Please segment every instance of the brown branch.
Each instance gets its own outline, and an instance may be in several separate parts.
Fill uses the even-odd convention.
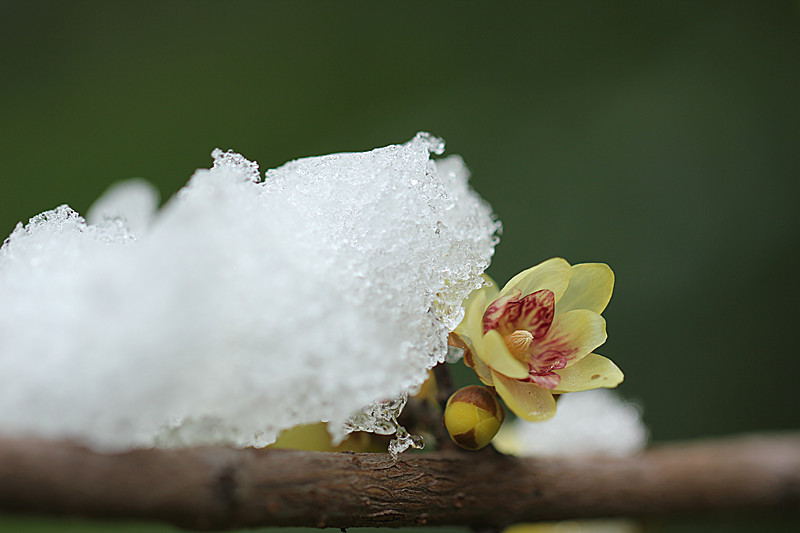
[[[0,437],[0,510],[7,511],[158,520],[194,529],[222,529],[262,526],[302,526],[331,527],[441,525],[468,525],[474,527],[498,527],[524,521],[620,516],[643,517],[726,510],[785,511],[800,515],[800,434],[777,436],[752,436],[693,443],[664,445],[632,458],[597,458],[521,459],[490,452],[441,452],[403,456],[395,463],[385,454],[330,453],[212,447],[177,450],[141,450],[112,455],[99,454],[71,444]]]

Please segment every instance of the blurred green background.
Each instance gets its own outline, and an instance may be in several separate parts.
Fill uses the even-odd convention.
[[[166,199],[184,184],[195,168],[209,166],[213,147],[232,148],[268,169],[298,157],[341,151],[360,151],[407,140],[421,129],[445,137],[449,153],[461,154],[473,171],[473,187],[491,203],[505,227],[490,273],[501,283],[520,270],[558,254],[573,262],[604,261],[618,274],[615,295],[606,314],[610,337],[603,350],[627,373],[620,392],[641,402],[654,439],[667,440],[800,427],[796,389],[800,368],[797,338],[800,252],[800,218],[797,210],[800,170],[800,4],[796,2],[304,2],[86,2],[54,3],[1,1],[0,10],[0,238],[38,212],[66,203],[81,212],[113,181],[139,175],[157,184]]]

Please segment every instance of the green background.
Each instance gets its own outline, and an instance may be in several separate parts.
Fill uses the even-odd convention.
[[[797,395],[800,360],[797,341],[800,251],[800,218],[797,211],[800,170],[800,10],[798,2],[275,2],[0,2],[0,236],[8,235],[16,223],[65,202],[82,213],[112,181],[139,175],[153,181],[167,198],[183,185],[196,167],[209,167],[212,148],[233,148],[266,169],[298,157],[341,151],[360,151],[407,140],[422,129],[447,139],[447,153],[461,153],[473,172],[472,183],[505,224],[490,274],[501,283],[522,269],[558,254],[573,262],[608,262],[618,275],[614,298],[606,314],[610,338],[601,352],[615,360],[628,376],[619,391],[643,404],[646,420],[656,440],[683,439],[752,431],[795,429],[800,425]],[[675,523],[673,529],[689,530],[692,524]]]

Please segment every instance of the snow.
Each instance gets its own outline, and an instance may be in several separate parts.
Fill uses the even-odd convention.
[[[648,431],[642,420],[640,407],[634,403],[622,400],[616,392],[605,389],[598,389],[589,391],[564,394],[559,398],[557,414],[551,419],[543,422],[530,423],[517,419],[503,426],[494,441],[495,446],[504,453],[522,456],[568,456],[599,455],[623,457],[634,454],[644,449],[648,440]]]
[[[445,148],[442,140],[420,133],[409,142],[362,153],[345,153],[297,160],[260,175],[256,164],[235,153],[215,150],[213,168],[197,170],[186,185],[157,212],[158,195],[152,185],[140,179],[115,185],[89,209],[88,222],[65,205],[18,225],[0,249],[0,434],[74,439],[101,450],[217,443],[265,446],[284,428],[324,420],[335,437],[343,437],[348,419],[372,402],[392,401],[422,384],[428,369],[446,358],[446,334],[461,320],[463,297],[479,286],[496,244],[499,226],[488,205],[467,186],[469,172],[459,156],[431,160]]]

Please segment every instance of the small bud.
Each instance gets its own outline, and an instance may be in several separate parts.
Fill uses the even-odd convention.
[[[444,423],[453,441],[460,447],[471,450],[478,450],[489,444],[498,431],[505,417],[505,413],[502,405],[493,391],[485,387],[473,385],[457,390],[447,402],[444,415]]]

